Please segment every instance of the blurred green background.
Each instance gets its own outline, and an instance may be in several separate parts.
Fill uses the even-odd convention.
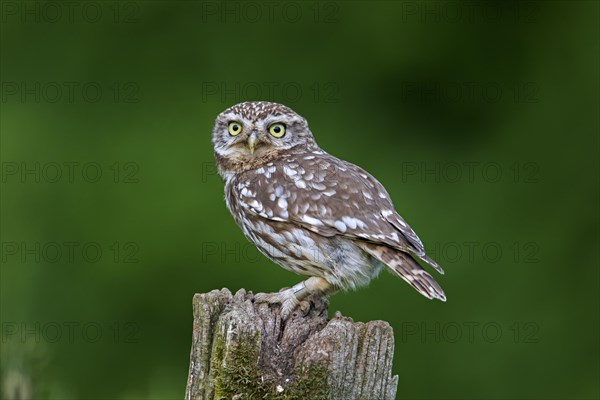
[[[219,288],[275,291],[300,280],[258,254],[235,225],[223,202],[223,185],[214,168],[210,135],[215,116],[230,105],[247,100],[281,101],[306,117],[320,145],[327,151],[366,168],[386,186],[401,214],[408,220],[447,274],[439,278],[449,302],[429,302],[400,280],[385,272],[369,288],[332,297],[331,308],[360,321],[384,319],[396,329],[395,373],[400,375],[398,399],[590,399],[599,397],[599,28],[598,2],[423,2],[407,1],[291,2],[185,1],[81,2],[1,1],[1,55],[1,247],[2,398],[99,399],[174,399],[184,397],[190,351],[193,294]]]

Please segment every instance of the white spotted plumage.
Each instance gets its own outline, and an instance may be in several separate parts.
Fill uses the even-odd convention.
[[[225,182],[226,203],[236,222],[250,241],[256,245],[263,254],[284,268],[302,275],[323,278],[328,285],[337,289],[353,289],[368,284],[385,265],[425,296],[445,300],[444,292],[434,279],[412,257],[420,258],[442,273],[442,269],[426,255],[420,239],[396,211],[385,188],[373,177],[361,168],[332,156],[321,150],[316,143],[305,119],[287,107],[276,103],[251,102],[236,105],[218,115],[213,132],[213,141],[218,169]],[[284,124],[286,131],[279,139],[269,134],[268,127],[275,123]],[[242,126],[242,134],[230,136],[227,126],[233,121]]]

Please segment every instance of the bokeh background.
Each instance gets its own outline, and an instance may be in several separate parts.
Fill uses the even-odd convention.
[[[223,287],[269,292],[296,283],[300,278],[272,264],[248,244],[230,216],[223,201],[223,185],[214,168],[210,134],[215,115],[232,104],[250,99],[283,102],[307,118],[320,145],[327,151],[364,167],[385,184],[397,207],[421,237],[430,253],[447,271],[439,280],[448,295],[448,303],[427,301],[399,279],[385,272],[365,290],[333,296],[330,312],[337,310],[360,321],[384,319],[396,329],[395,373],[400,375],[398,399],[590,399],[599,397],[599,7],[597,2],[497,2],[335,1],[319,2],[165,1],[83,2],[1,1],[1,143],[2,171],[1,214],[1,373],[3,398],[68,399],[182,399],[187,377],[192,324],[191,301],[193,294]]]

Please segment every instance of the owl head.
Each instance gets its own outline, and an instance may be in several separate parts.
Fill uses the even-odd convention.
[[[285,153],[296,152],[307,152],[318,147],[305,119],[289,108],[281,104],[261,101],[239,103],[227,109],[217,116],[212,137],[217,164],[222,175],[229,173],[236,173],[258,167],[281,156]]]

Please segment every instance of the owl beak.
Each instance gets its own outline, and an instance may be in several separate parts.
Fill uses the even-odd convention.
[[[258,141],[258,133],[256,132],[252,132],[250,136],[248,138],[248,142],[247,140],[248,147],[252,155],[254,152],[255,148]]]

